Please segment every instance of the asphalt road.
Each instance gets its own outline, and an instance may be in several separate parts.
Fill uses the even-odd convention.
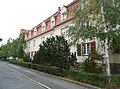
[[[89,89],[82,86],[66,81],[62,79],[57,78],[48,74],[47,74],[40,72],[30,69],[29,69],[22,67],[11,64],[4,62],[0,62],[0,89]]]
[[[2,62],[0,62],[0,89],[45,89],[45,88],[37,84],[32,81],[31,81],[25,77],[24,77],[16,72],[6,65],[6,63]]]

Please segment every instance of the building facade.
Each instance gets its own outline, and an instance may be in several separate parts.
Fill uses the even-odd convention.
[[[65,35],[67,30],[69,29],[66,27],[72,25],[73,20],[74,10],[76,10],[76,8],[80,8],[80,4],[79,0],[74,0],[74,1],[65,6],[64,4],[62,7],[63,8],[58,7],[58,11],[53,14],[53,15],[49,17],[39,24],[31,29],[31,30],[22,29],[22,30],[20,31],[25,33],[25,38],[27,46],[25,50],[26,53],[30,55],[31,59],[33,57],[35,53],[39,50],[39,45],[48,38],[52,36],[61,35]],[[91,51],[96,50],[97,46],[97,41],[93,40],[95,41],[91,41],[87,40],[83,48],[81,44],[81,42],[79,45],[75,45],[71,46],[71,52],[76,52],[76,55],[78,60],[76,61],[81,62],[89,55],[89,54]],[[68,40],[71,40],[66,36],[64,37]],[[80,52],[77,52],[78,51]]]

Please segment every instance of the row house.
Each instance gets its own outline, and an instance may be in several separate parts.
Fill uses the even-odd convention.
[[[36,26],[34,27],[30,30],[27,30],[23,29],[20,31],[25,33],[25,38],[27,46],[25,50],[26,53],[30,55],[30,57],[33,57],[36,52],[37,51],[39,50],[39,46],[42,42],[46,40],[46,38],[48,38],[52,36],[61,35],[65,35],[66,32],[68,28],[67,27],[67,26],[72,25],[73,18],[74,12],[75,9],[76,11],[76,8],[80,8],[80,5],[79,0],[75,0],[69,4],[65,6],[64,4],[62,7],[63,8],[58,7],[58,11]],[[83,48],[83,44],[82,46],[81,43],[73,46],[71,46],[71,52],[76,52],[77,59],[79,59],[76,61],[80,62],[84,60],[89,54],[91,51],[96,50],[97,46],[97,41],[94,40],[94,41],[87,40]],[[66,36],[64,37],[68,40],[71,40]]]

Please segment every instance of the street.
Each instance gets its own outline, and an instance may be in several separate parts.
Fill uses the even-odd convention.
[[[22,67],[7,63],[8,62],[1,62],[0,60],[0,89],[89,89],[82,86],[75,84],[72,83],[64,80],[59,79],[44,73],[38,72],[34,70],[29,69]]]
[[[24,77],[20,75],[16,72],[12,70],[12,69],[8,67],[6,63],[2,62],[0,62],[0,89],[46,89],[43,87],[38,85]]]

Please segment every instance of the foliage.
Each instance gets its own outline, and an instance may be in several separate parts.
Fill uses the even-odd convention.
[[[80,0],[80,4],[82,4],[81,7],[83,5],[83,8],[78,9],[75,13],[74,18],[74,25],[69,27],[68,35],[71,39],[74,44],[79,42],[79,40],[91,39],[95,39],[95,37],[103,41],[107,38],[108,38],[109,44],[113,44],[112,43],[115,38],[116,43],[115,42],[113,46],[110,46],[114,48],[119,47],[118,50],[120,47],[120,43],[119,39],[116,39],[116,38],[120,36],[120,27],[117,26],[120,25],[120,0]],[[107,30],[105,33],[105,29]],[[103,5],[103,9],[102,7]],[[113,1],[115,2],[112,2]]]
[[[24,34],[22,34],[24,33],[20,34],[19,38],[15,39],[16,40],[9,38],[7,44],[1,46],[0,49],[0,57],[5,58],[11,57],[16,58],[16,57],[23,58],[25,53],[23,49],[25,45]]]
[[[25,54],[23,60],[25,62],[31,62],[31,59],[29,55]]]
[[[7,45],[9,44],[9,56],[12,56],[14,58],[18,57],[18,51],[17,47],[18,49],[18,44],[19,40],[17,38],[16,40],[12,39],[12,42],[8,42]]]
[[[74,54],[73,53],[71,54],[69,46],[67,42],[64,38],[63,36],[57,36],[55,37],[47,38],[46,42],[43,41],[43,44],[40,45],[39,51],[35,54],[34,58],[33,63],[36,63],[44,65],[50,65],[59,67],[61,69],[69,69],[71,65],[72,67],[76,61],[76,58]]]
[[[18,56],[19,58],[23,58],[25,54],[24,50],[25,42],[24,35],[25,37],[24,33],[21,33],[19,36],[19,41],[18,46],[19,44],[18,49]]]
[[[19,57],[18,62],[23,62],[23,60],[24,59],[20,58]]]
[[[7,58],[9,55],[9,50],[8,52],[9,48],[9,45],[5,44],[6,45],[2,45],[0,48],[0,57],[4,59],[8,59]]]
[[[89,73],[93,73],[102,74],[103,72],[103,64],[104,56],[103,58],[104,54],[100,54],[96,52],[92,52],[89,56],[85,61],[84,63],[84,67],[83,67],[85,71]]]
[[[112,39],[110,47],[112,50],[111,49],[112,52],[110,53],[118,54],[119,53],[120,55],[120,36],[116,36]]]
[[[24,51],[23,46],[20,45],[18,48],[18,56],[19,58],[23,58],[24,56]]]

